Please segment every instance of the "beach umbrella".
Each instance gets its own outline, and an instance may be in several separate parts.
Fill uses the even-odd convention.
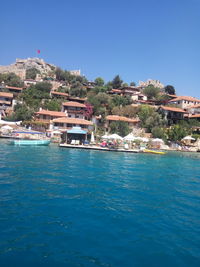
[[[134,141],[136,137],[131,133],[126,136],[124,138],[125,141]]]
[[[7,125],[3,126],[0,128],[3,130],[13,130],[13,128],[11,126]]]
[[[135,137],[135,140],[142,141],[143,143],[143,138],[141,137]]]
[[[95,143],[95,140],[93,131],[92,130],[91,137],[91,143]]]
[[[148,142],[149,140],[150,139],[144,137],[140,140],[142,140],[142,142]]]
[[[101,137],[103,139],[109,139],[110,136],[106,134]]]
[[[123,140],[123,138],[117,134],[113,134],[109,136],[109,139],[122,140]]]
[[[165,142],[161,139],[157,138],[153,139],[150,141],[157,143],[163,143]]]
[[[4,124],[7,125],[20,125],[22,121],[18,121],[14,122],[6,121],[0,119],[0,125]]]
[[[190,136],[187,136],[182,139],[183,140],[194,140],[196,139]]]

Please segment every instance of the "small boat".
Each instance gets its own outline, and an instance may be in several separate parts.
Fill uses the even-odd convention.
[[[166,154],[166,152],[158,151],[154,150],[144,149],[143,152],[145,153],[158,154],[162,155]]]
[[[50,144],[50,140],[37,140],[37,139],[35,140],[31,139],[33,140],[29,139],[30,140],[26,139],[21,139],[17,140],[13,140],[9,143],[12,145],[25,146],[48,146]]]

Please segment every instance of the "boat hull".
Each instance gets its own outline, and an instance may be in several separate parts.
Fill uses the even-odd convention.
[[[13,140],[9,143],[12,145],[23,146],[48,146],[50,144],[50,140]]]
[[[162,155],[166,154],[166,152],[158,151],[145,149],[142,151],[145,153],[158,154]]]

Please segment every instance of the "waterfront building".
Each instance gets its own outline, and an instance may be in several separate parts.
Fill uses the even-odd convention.
[[[62,111],[65,112],[66,112],[67,116],[73,118],[85,119],[86,105],[78,102],[70,101],[68,102],[66,102],[61,105],[63,105],[62,107]]]
[[[34,117],[35,121],[41,122],[45,123],[50,124],[50,121],[57,118],[65,117],[67,116],[65,112],[53,111],[45,110],[41,109],[40,111],[36,112]]]
[[[93,123],[90,121],[84,119],[68,117],[60,117],[62,118],[53,119],[51,123],[52,124],[51,127],[53,129],[58,129],[62,131],[63,132],[67,130],[72,129],[74,127],[79,127],[83,130],[87,131],[88,132],[89,130],[93,130]]]

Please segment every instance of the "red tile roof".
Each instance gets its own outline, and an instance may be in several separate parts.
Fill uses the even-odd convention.
[[[54,119],[53,122],[56,123],[67,123],[71,124],[84,125],[92,125],[94,124],[90,121],[89,121],[82,119],[77,118],[65,117],[61,117],[63,118]]]
[[[197,114],[189,116],[189,118],[200,118],[200,114]]]
[[[179,96],[169,101],[170,102],[174,102],[183,100],[196,102],[200,102],[200,100],[196,98],[188,96]]]
[[[7,86],[6,87],[6,88],[10,89],[19,90],[17,91],[22,91],[24,88],[19,87]]]
[[[186,113],[185,112],[183,109],[174,107],[162,106],[160,107],[164,110],[176,112]]]
[[[138,118],[129,118],[121,116],[115,115],[108,115],[106,118],[106,120],[111,121],[121,121],[133,123],[136,123],[140,121]]]
[[[0,104],[4,104],[11,105],[11,102],[10,101],[0,100]]]
[[[66,96],[66,98],[69,94],[62,92],[52,91],[51,94],[55,95]]]
[[[122,90],[120,89],[113,89],[110,91],[118,93],[122,93]]]
[[[0,92],[0,97],[11,98],[13,98],[13,94],[11,93],[4,92]]]
[[[84,104],[79,103],[79,102],[70,101],[68,102],[63,103],[63,106],[76,107],[81,107],[86,108],[86,105]]]
[[[35,114],[42,115],[48,115],[54,117],[66,117],[66,113],[65,112],[53,111],[46,110],[42,110],[40,111],[35,113]]]

